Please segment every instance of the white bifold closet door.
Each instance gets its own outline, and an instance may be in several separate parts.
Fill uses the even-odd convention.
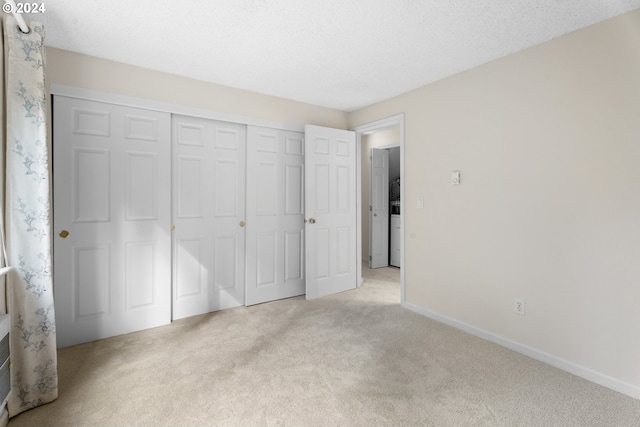
[[[172,117],[173,177],[172,193],[173,199],[173,318],[177,319],[227,308],[245,305],[245,164],[246,125],[178,115]]]
[[[171,171],[170,114],[59,96],[54,96],[53,154],[54,230],[54,292],[55,296],[58,346],[62,347],[166,324],[171,321],[171,300],[170,181]]]
[[[304,144],[303,133],[253,126],[248,126],[247,133],[247,256],[246,305],[250,305],[305,294],[304,269]]]

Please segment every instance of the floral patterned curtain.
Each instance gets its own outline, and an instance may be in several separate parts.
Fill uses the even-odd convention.
[[[31,21],[29,34],[22,33],[12,17],[6,15],[3,30],[3,61],[5,75],[4,102],[6,120],[2,127],[5,162],[4,180],[5,188],[4,211],[8,264],[16,268],[7,275],[7,297],[8,311],[11,317],[11,374],[12,390],[8,405],[9,415],[14,416],[26,410],[57,399],[57,362],[51,256],[51,202],[49,148],[45,121],[44,30],[41,24]]]

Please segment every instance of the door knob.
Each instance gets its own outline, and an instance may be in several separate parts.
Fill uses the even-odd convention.
[[[239,226],[241,227],[245,227],[245,223],[244,221],[240,221]]]
[[[310,218],[309,221],[310,224],[315,224],[316,220],[314,218]]]
[[[62,230],[59,234],[59,235],[61,238],[65,238],[68,237],[70,233],[66,230]]]

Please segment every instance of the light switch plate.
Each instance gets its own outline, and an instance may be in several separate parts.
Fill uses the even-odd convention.
[[[451,183],[454,185],[459,185],[460,183],[460,172],[458,171],[453,171],[451,174]]]
[[[422,197],[418,197],[417,200],[417,208],[419,209],[423,209],[424,207],[424,199]]]

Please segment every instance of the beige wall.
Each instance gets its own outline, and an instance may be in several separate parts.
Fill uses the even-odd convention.
[[[418,306],[635,386],[640,386],[640,9],[425,87],[349,114],[351,127],[405,112],[406,301]],[[514,298],[526,300],[526,317],[513,313]],[[450,172],[460,169],[462,185],[450,185]],[[416,209],[416,197],[424,197],[426,206],[423,210]]]
[[[230,114],[246,116],[288,124],[310,124],[340,128],[347,128],[347,113],[337,110],[330,109],[196,80],[107,60],[48,47],[46,51],[46,63],[47,84],[57,84],[158,101]]]
[[[361,215],[362,237],[362,255],[363,261],[368,262],[369,252],[369,212],[368,207],[370,204],[370,175],[371,167],[370,152],[371,148],[383,147],[398,144],[400,137],[400,133],[398,128],[392,128],[367,135],[363,135],[361,139],[361,157],[362,161],[361,168],[361,185],[362,189],[361,194],[362,211]]]

